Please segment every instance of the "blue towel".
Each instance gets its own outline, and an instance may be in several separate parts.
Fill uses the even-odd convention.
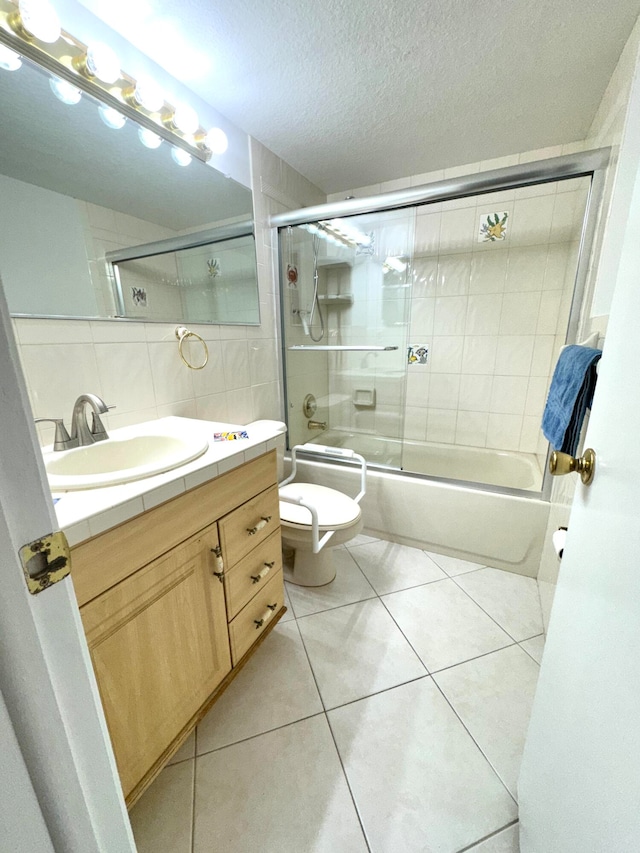
[[[578,345],[564,347],[560,354],[551,383],[542,422],[543,433],[554,449],[574,456],[577,450],[581,430],[587,408],[591,406],[597,377],[596,365],[602,354],[600,350]]]

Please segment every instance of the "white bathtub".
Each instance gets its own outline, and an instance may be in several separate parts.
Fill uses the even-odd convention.
[[[448,482],[413,477],[406,473],[370,471],[367,478],[367,494],[362,503],[366,533],[385,539],[512,571],[532,577],[537,577],[549,511],[549,502],[532,497],[525,497]],[[354,470],[340,465],[300,461],[300,479],[332,486],[348,494],[354,494],[358,491],[357,475]],[[348,442],[349,435],[323,432],[316,442],[336,446],[339,436],[342,440],[340,446],[351,446],[374,462],[367,450],[376,449],[379,464],[395,464],[383,461],[383,448],[368,448],[362,444],[362,440],[376,437],[359,435],[360,442]],[[446,466],[447,477],[451,477],[454,464],[450,456],[442,454],[438,463]],[[478,469],[487,463],[487,455],[478,454]],[[505,454],[510,465],[509,454]]]
[[[543,474],[537,455],[523,453],[439,443],[392,439],[364,433],[329,430],[321,433],[313,442],[331,446],[348,447],[362,454],[370,463],[397,468],[407,472],[472,483],[540,492]]]

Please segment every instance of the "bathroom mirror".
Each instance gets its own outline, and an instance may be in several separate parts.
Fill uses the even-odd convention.
[[[237,253],[227,242],[200,250],[211,262],[219,261],[212,275],[206,265],[202,282],[214,284],[218,293],[208,299],[208,310],[200,313],[204,298],[175,277],[173,285],[165,280],[161,287],[176,289],[171,299],[158,300],[147,292],[146,308],[140,292],[135,317],[147,320],[258,324],[259,310],[254,241],[250,224],[253,218],[251,191],[195,158],[185,167],[172,158],[172,147],[166,140],[153,150],[141,143],[138,126],[129,118],[119,130],[108,126],[100,116],[99,103],[85,92],[76,104],[63,103],[53,92],[49,73],[25,60],[16,71],[0,70],[0,109],[4,120],[0,145],[0,274],[11,313],[15,316],[110,318],[129,315],[119,303],[114,270],[106,255],[140,245],[168,241],[170,246],[178,237],[226,229],[236,223],[248,223]],[[239,288],[241,300],[222,294],[223,289]]]

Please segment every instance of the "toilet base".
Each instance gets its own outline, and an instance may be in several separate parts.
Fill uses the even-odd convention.
[[[336,569],[333,558],[333,549],[326,547],[316,555],[310,550],[296,548],[293,557],[293,568],[290,563],[284,566],[284,576],[287,581],[296,585],[310,587],[323,586],[333,581],[336,575]]]

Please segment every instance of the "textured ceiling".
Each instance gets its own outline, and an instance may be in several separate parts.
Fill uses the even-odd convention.
[[[615,64],[640,10],[640,0],[491,0],[233,0],[147,0],[137,3],[130,0],[80,0],[86,6],[248,132],[327,192],[582,138],[587,131]],[[193,62],[180,68],[164,37],[168,31],[183,45],[191,45]]]

